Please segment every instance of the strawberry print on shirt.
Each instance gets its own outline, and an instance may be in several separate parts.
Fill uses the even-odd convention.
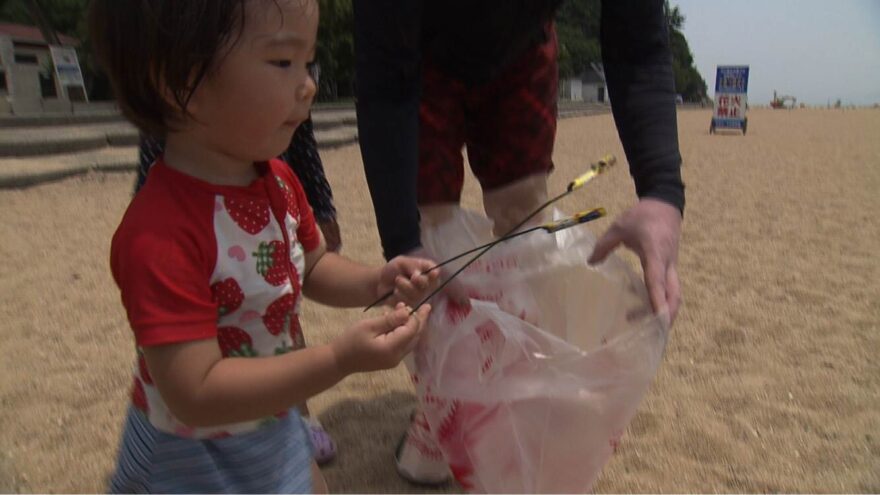
[[[321,237],[299,181],[285,164],[274,160],[257,166],[262,176],[248,187],[215,186],[178,172],[159,160],[151,173],[151,179],[133,200],[113,238],[110,265],[139,348],[214,338],[225,358],[270,356],[296,349],[295,337],[299,331],[298,315],[306,252],[317,248]],[[152,382],[145,365],[138,358],[132,392],[132,403],[147,415],[152,424],[164,432],[198,438],[209,438],[250,431],[266,422],[253,421],[212,428],[189,428],[173,417]]]

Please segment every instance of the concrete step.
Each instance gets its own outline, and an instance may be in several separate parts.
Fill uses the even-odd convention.
[[[328,109],[312,112],[312,121],[315,130],[330,129],[341,127],[357,125],[357,118],[354,108],[342,107],[343,108]]]
[[[0,134],[0,157],[21,157],[69,153],[97,149],[107,146],[129,146],[138,144],[138,130],[128,122],[120,121],[113,123],[105,123],[80,125],[21,127],[4,128]],[[342,112],[338,115],[321,115],[315,122],[317,139],[319,135],[329,144],[340,140],[345,144],[352,142],[352,132],[356,141],[356,122],[355,115]]]
[[[127,146],[136,145],[138,141],[138,134],[135,128],[127,122],[121,122],[80,125],[69,125],[45,127],[41,126],[33,127],[16,127],[5,129],[0,134],[0,157],[19,157],[68,153],[101,148],[107,146]]]
[[[87,173],[91,171],[111,172],[120,171],[133,171],[137,168],[138,152],[136,142],[128,145],[122,144],[111,146],[105,144],[97,148],[72,152],[34,156],[17,156],[0,158],[0,189],[17,188],[26,187]],[[357,127],[349,126],[315,132],[319,150],[325,150],[357,143]]]
[[[73,125],[10,127],[0,131],[0,188],[25,187],[94,171],[134,171],[137,163],[137,132],[128,122],[121,121],[113,123],[96,123],[85,125]],[[339,108],[329,108],[313,114],[319,149],[324,150],[352,144],[358,141],[355,112],[350,106]],[[572,103],[559,103],[559,119],[590,115],[596,115],[610,112],[610,105],[578,102]]]
[[[341,127],[336,127],[324,130],[316,129],[315,136],[319,150],[331,149],[352,144],[358,142],[358,131],[356,125],[348,125]]]
[[[0,129],[22,127],[44,127],[82,125],[101,123],[122,122],[126,120],[112,102],[100,102],[102,103],[78,104],[75,112],[57,113],[48,112],[44,113],[19,115],[0,115]],[[349,125],[356,122],[354,105],[350,102],[342,102],[340,103],[321,103],[313,106],[313,117],[316,127],[326,128],[344,125]]]
[[[598,115],[611,112],[611,108],[608,104],[592,102],[582,102],[560,101],[558,107],[558,118],[561,119],[593,115]]]
[[[22,157],[0,158],[0,188],[5,189],[26,187],[79,175],[94,171],[110,172],[115,171],[131,171],[136,169],[137,161],[137,146],[117,147],[105,147],[100,149],[63,154],[34,157]]]
[[[83,114],[54,114],[50,113],[35,115],[11,116],[4,116],[0,117],[0,129],[14,128],[19,127],[38,127],[61,126],[78,125],[113,122],[121,122],[125,120],[118,111],[112,110],[111,111],[91,112]]]

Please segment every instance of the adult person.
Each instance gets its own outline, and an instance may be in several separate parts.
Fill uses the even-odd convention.
[[[551,157],[556,128],[557,48],[553,17],[562,0],[464,0],[434,1],[354,0],[359,140],[385,258],[420,251],[419,221],[441,221],[460,197],[463,174],[462,146],[466,147],[471,167],[483,187],[485,211],[495,222],[497,234],[501,234],[547,198],[546,178],[553,167]],[[639,255],[654,311],[672,323],[680,305],[680,286],[676,267],[685,197],[680,171],[672,61],[663,0],[602,0],[600,42],[608,92],[617,129],[629,163],[639,201],[619,216],[598,242],[589,262],[599,263],[622,243]],[[397,451],[398,471],[412,481],[430,483],[444,480],[449,473],[418,416]]]

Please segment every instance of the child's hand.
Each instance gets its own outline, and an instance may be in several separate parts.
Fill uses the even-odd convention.
[[[437,286],[439,277],[439,270],[429,270],[437,264],[428,259],[403,256],[398,256],[393,259],[382,268],[377,289],[377,296],[381,297],[390,291],[395,291],[387,303],[392,304],[402,301],[413,306],[417,304]]]
[[[350,328],[339,338],[330,344],[339,367],[345,374],[394,368],[412,349],[431,310],[430,305],[424,305],[410,317],[411,309],[400,302],[395,309],[381,316],[360,321]]]

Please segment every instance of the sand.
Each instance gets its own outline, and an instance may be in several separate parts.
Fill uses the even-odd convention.
[[[657,379],[595,488],[598,492],[880,492],[880,257],[880,221],[880,110],[751,110],[748,134],[708,135],[709,111],[691,110],[678,115],[688,201],[679,264],[685,300]],[[108,242],[130,198],[133,174],[91,175],[23,190],[0,191],[0,285],[3,295],[0,307],[0,491],[47,492],[101,492],[113,465],[133,360],[133,343],[108,267]],[[311,400],[310,405],[339,444],[338,459],[323,470],[332,492],[423,492],[397,478],[391,455],[416,399],[402,366],[390,372],[356,375]],[[381,261],[374,219],[356,145],[323,153],[338,203],[345,255],[371,264]],[[561,190],[586,162],[610,151],[623,156],[610,115],[560,121],[551,191]],[[633,203],[635,194],[624,163],[562,204],[568,212],[603,205],[614,215]],[[303,323],[310,343],[326,342],[360,316],[358,310],[338,311],[306,303]],[[464,203],[479,208],[479,191],[469,177]],[[599,232],[611,221],[603,220],[591,226]],[[453,484],[436,491],[458,491]]]

